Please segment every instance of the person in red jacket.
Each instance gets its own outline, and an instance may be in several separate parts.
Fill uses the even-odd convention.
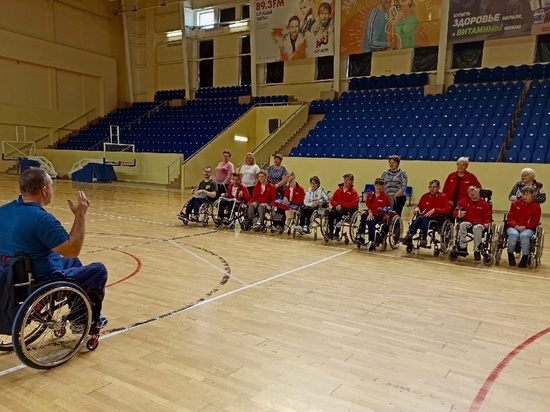
[[[541,209],[539,204],[534,201],[535,197],[535,189],[529,185],[522,188],[522,198],[513,202],[507,215],[508,254],[509,266],[516,266],[514,253],[518,240],[520,241],[522,253],[521,260],[517,266],[521,268],[526,268],[530,249],[530,242],[536,228],[540,222],[541,214]]]
[[[265,171],[261,170],[258,174],[259,182],[255,185],[252,197],[248,204],[248,218],[245,224],[244,230],[247,230],[251,228],[256,211],[259,213],[259,219],[257,223],[253,228],[254,231],[260,231],[265,219],[265,212],[270,209],[270,206],[276,198],[275,186],[267,181],[267,175]]]
[[[335,192],[333,195],[330,203],[332,207],[328,214],[328,233],[325,235],[330,239],[334,239],[334,226],[336,220],[340,221],[344,215],[351,213],[357,210],[358,206],[359,198],[357,191],[353,186],[354,180],[353,174],[349,173],[343,176],[344,181]]]
[[[474,186],[478,188],[482,188],[481,184],[475,175],[467,171],[469,163],[469,159],[465,157],[462,157],[457,160],[457,171],[449,174],[444,184],[442,191],[447,197],[449,203],[452,209],[456,208],[458,201],[466,197],[467,197],[467,188],[470,186]]]
[[[470,186],[467,190],[468,197],[459,201],[453,215],[462,220],[459,225],[459,239],[458,252],[467,257],[467,232],[471,227],[474,237],[474,260],[478,261],[482,260],[479,248],[482,241],[483,231],[488,228],[492,220],[492,210],[490,205],[480,197],[480,189],[474,186]]]
[[[421,230],[421,234],[420,247],[427,247],[427,235],[430,222],[448,214],[451,212],[451,207],[445,194],[440,192],[440,182],[435,179],[429,182],[428,192],[423,195],[413,211],[415,218],[408,230],[407,235],[400,240],[404,244],[412,244],[413,237],[420,228]]]
[[[274,211],[273,218],[275,229],[280,233],[284,232],[285,213],[288,211],[295,211],[303,204],[305,196],[305,190],[296,182],[296,178],[294,172],[289,172],[287,176],[288,181],[284,190],[283,199],[276,199],[272,205]]]
[[[225,224],[230,224],[229,217],[232,212],[244,202],[248,202],[250,199],[249,190],[241,183],[242,175],[241,173],[233,173],[231,185],[227,187],[226,192],[220,196],[220,200],[218,209],[218,213],[215,222],[219,226],[222,222]]]
[[[376,251],[375,232],[375,228],[376,224],[383,221],[385,214],[385,212],[381,210],[390,206],[389,198],[384,191],[384,180],[381,178],[377,178],[374,183],[375,191],[369,194],[366,199],[366,205],[367,209],[363,212],[357,234],[356,244],[361,245],[365,245],[364,236],[366,227],[368,226],[368,239],[370,243],[369,251]]]

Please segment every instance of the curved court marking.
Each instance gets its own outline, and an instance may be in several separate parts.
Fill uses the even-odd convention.
[[[108,333],[101,337],[101,340],[103,340],[117,335],[163,319],[213,302],[243,291],[285,276],[317,265],[351,252],[352,250],[350,249],[318,260],[291,270],[245,285],[239,288],[211,298],[199,301],[195,303],[169,313],[161,315],[143,322]],[[3,370],[0,370],[0,377],[17,371],[27,367],[23,363],[14,367]]]
[[[116,251],[127,255],[131,257],[137,262],[137,266],[135,270],[132,273],[125,277],[119,280],[112,283],[106,285],[106,287],[108,287],[116,285],[125,281],[131,278],[141,271],[142,267],[142,262],[139,258],[132,254],[121,250],[114,250]]]
[[[516,347],[499,363],[489,375],[480,389],[476,397],[473,401],[470,407],[470,412],[478,412],[488,393],[500,374],[516,356],[528,346],[537,340],[550,332],[550,327],[543,330],[532,336]]]

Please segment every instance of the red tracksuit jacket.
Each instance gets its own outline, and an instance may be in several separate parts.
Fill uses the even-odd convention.
[[[331,202],[330,201],[332,207],[336,207],[337,205],[341,205],[343,210],[349,210],[357,208],[359,200],[358,193],[353,186],[344,192],[343,187],[339,187],[335,192],[332,197]]]
[[[540,205],[534,202],[526,203],[522,198],[512,203],[508,215],[508,227],[524,226],[528,229],[535,230],[536,226],[540,223],[541,215],[541,210]]]
[[[236,196],[233,196],[232,193],[233,189],[233,185],[228,186],[226,190],[226,193],[222,195],[222,198],[231,199],[235,199],[239,202],[243,201],[247,202],[250,200],[250,196],[248,190],[245,186],[241,184],[237,187],[237,191]]]
[[[428,192],[422,196],[417,206],[423,214],[435,208],[434,214],[430,215],[433,218],[440,216],[449,214],[451,212],[451,208],[448,202],[448,198],[444,193],[438,192],[434,195],[432,195]]]
[[[252,197],[249,202],[250,203],[257,202],[261,204],[264,203],[271,204],[275,201],[276,197],[276,190],[274,185],[270,183],[266,182],[264,193],[261,193],[261,183],[259,182],[255,185]]]
[[[375,216],[383,216],[385,212],[380,212],[377,208],[384,208],[389,206],[389,199],[386,193],[382,192],[377,198],[375,192],[368,194],[366,201],[366,206],[369,211]]]
[[[292,196],[292,200],[290,200],[290,195],[291,187],[287,185],[284,192],[284,198],[290,201],[290,205],[295,205],[300,206],[303,204],[305,196],[305,192],[303,188],[297,184],[292,190],[293,192]],[[282,203],[274,203],[273,205],[282,210],[286,210],[290,209],[289,205],[286,205]]]
[[[481,184],[475,175],[465,170],[465,174],[461,180],[458,199],[460,200],[467,197],[467,188],[470,186],[475,186],[478,188],[482,188]],[[452,172],[447,178],[444,184],[442,192],[447,196],[447,200],[453,200],[454,193],[459,180],[457,172]]]
[[[458,211],[462,209],[466,211],[466,214],[463,218],[463,220],[474,224],[481,224],[485,225],[490,223],[492,219],[492,211],[490,205],[485,201],[481,197],[475,204],[470,197],[466,197],[459,201],[456,210],[455,208],[454,216],[457,217]]]

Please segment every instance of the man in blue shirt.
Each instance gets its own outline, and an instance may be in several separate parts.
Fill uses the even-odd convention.
[[[389,14],[388,14],[391,4],[391,0],[379,0],[378,4],[373,9],[368,15],[367,18],[363,46],[363,53],[367,53],[377,51],[381,51],[394,47],[394,40],[388,42],[388,38],[387,27],[389,19]]]
[[[62,275],[71,279],[86,291],[95,307],[93,320],[100,327],[106,326],[107,319],[99,315],[104,296],[107,277],[107,270],[102,263],[93,263],[84,267],[78,257],[83,245],[85,234],[85,216],[90,204],[83,191],[79,191],[76,204],[69,200],[69,206],[74,215],[74,223],[69,234],[58,220],[43,208],[51,202],[53,191],[53,183],[51,177],[41,169],[29,169],[22,173],[19,180],[20,197],[0,207],[0,256],[11,256],[18,252],[26,253],[30,257],[34,276],[37,283],[52,281]]]

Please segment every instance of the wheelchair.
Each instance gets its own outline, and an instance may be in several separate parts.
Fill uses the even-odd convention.
[[[209,199],[201,205],[198,211],[197,220],[192,220],[187,218],[185,214],[186,209],[190,201],[189,199],[183,206],[179,214],[177,215],[178,219],[182,221],[183,225],[186,225],[190,222],[194,222],[200,224],[205,227],[209,225],[209,221],[212,217],[212,221],[217,215],[217,211],[218,199]]]
[[[350,239],[355,239],[361,216],[360,212],[356,208],[342,216],[341,219],[334,222],[334,239],[338,242],[343,241],[347,246],[350,242]],[[327,210],[326,214],[321,220],[320,230],[326,244],[331,240],[328,234],[328,221],[329,217],[328,215],[329,211]]]
[[[433,248],[433,253],[434,257],[438,257],[441,254],[446,254],[449,250],[452,242],[454,226],[450,218],[446,216],[442,216],[429,221],[426,239],[422,239],[422,234],[417,232],[412,238],[412,242],[406,245],[406,252],[409,253],[422,248],[431,249]],[[426,246],[421,245],[422,240],[426,240]],[[416,217],[415,215],[413,222]]]
[[[295,227],[300,221],[302,209],[301,207],[297,212],[294,221],[294,226],[292,227],[293,237],[299,234],[303,236],[307,235],[312,234],[315,241],[318,237],[318,232],[322,233],[323,219],[328,218],[328,204],[324,204],[319,207],[313,211],[310,220],[310,225],[301,231],[300,232],[295,229]],[[324,234],[321,235],[324,236]]]
[[[539,223],[536,228],[532,237],[531,236],[529,255],[527,262],[527,266],[532,269],[536,269],[540,265],[544,246],[544,230],[541,223]],[[495,248],[494,261],[495,265],[499,265],[503,251],[508,249],[508,235],[506,231],[508,223],[507,218],[507,214],[505,214],[503,224],[498,226],[495,233]],[[518,238],[515,250],[515,254],[521,254],[521,246]]]
[[[488,228],[484,229],[480,246],[480,253],[482,257],[482,262],[488,266],[492,265],[494,261],[494,250],[495,246],[494,242],[496,227],[493,221],[491,221]],[[454,233],[451,244],[452,244],[448,257],[450,261],[456,261],[460,255],[461,256],[465,257],[466,253],[459,251],[459,232],[461,219],[455,219],[454,229]],[[492,191],[487,189],[480,189],[480,196],[492,206],[491,199],[492,195]],[[472,228],[468,228],[468,232],[467,243],[468,243],[474,240],[472,233]]]
[[[234,199],[219,198],[214,204],[212,208],[212,216],[215,227],[224,226],[234,230],[237,224],[243,229],[247,213],[246,202],[239,202]],[[218,218],[218,212],[222,204],[222,199],[226,205],[222,205],[226,209],[221,211],[223,218]]]
[[[99,345],[99,328],[92,323],[94,309],[89,296],[78,286],[63,276],[51,282],[35,285],[30,259],[22,254],[11,257],[2,257],[1,263],[3,272],[11,271],[13,275],[11,284],[14,298],[12,307],[0,313],[0,351],[14,351],[22,363],[35,369],[49,369],[63,364],[72,358],[85,343],[87,350],[94,351]]]
[[[383,220],[375,224],[375,231],[374,242],[376,247],[380,247],[384,250],[386,250],[389,244],[390,248],[394,250],[399,247],[403,224],[401,218],[391,207],[383,208],[378,210],[383,213]],[[366,246],[369,244],[358,241],[355,241],[357,247],[359,250],[362,246]],[[364,236],[368,238],[368,227],[366,227]],[[358,222],[360,222],[361,217],[359,214]],[[354,241],[357,238],[353,237]]]

